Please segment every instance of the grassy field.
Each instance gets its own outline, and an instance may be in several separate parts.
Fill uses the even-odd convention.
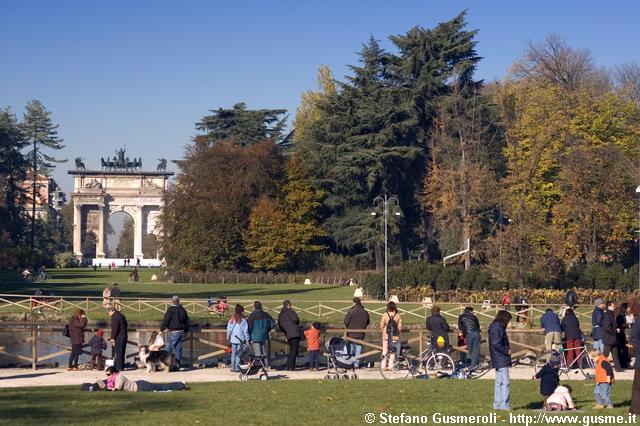
[[[80,392],[77,387],[40,388],[16,388],[0,390],[0,424],[96,424],[236,424],[259,425],[284,424],[336,424],[363,425],[365,413],[387,413],[431,416],[435,412],[451,415],[485,415],[491,412],[493,381],[486,380],[376,381],[312,381],[234,382],[194,384],[190,391],[169,393],[132,393]],[[630,402],[631,382],[620,382],[613,387],[612,396],[615,406],[615,410],[593,411],[593,385],[586,382],[570,382],[574,390],[574,400],[579,410],[578,415],[626,414]],[[537,381],[511,381],[511,402],[516,414],[538,415],[542,404]],[[508,418],[508,414],[502,413],[501,418]]]

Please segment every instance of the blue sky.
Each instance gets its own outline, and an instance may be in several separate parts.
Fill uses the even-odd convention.
[[[591,1],[375,1],[238,1],[234,2],[194,1],[4,1],[0,3],[0,35],[3,47],[0,57],[0,107],[9,106],[20,116],[28,99],[40,99],[51,112],[67,147],[57,155],[70,159],[71,163],[60,165],[54,176],[68,193],[72,190],[66,172],[75,156],[83,156],[88,167],[98,167],[100,156],[113,156],[114,150],[125,145],[131,157],[142,157],[147,168],[155,168],[158,158],[180,159],[184,147],[195,133],[194,124],[209,110],[244,101],[251,108],[286,108],[293,117],[302,92],[315,88],[318,65],[328,65],[339,79],[357,59],[355,54],[371,32],[388,47],[387,35],[402,33],[416,25],[431,27],[468,8],[469,29],[478,29],[478,52],[483,58],[476,75],[485,79],[501,78],[529,41],[539,41],[551,32],[564,36],[573,46],[590,48],[599,66],[610,67],[622,62],[638,60],[640,1],[599,2]]]

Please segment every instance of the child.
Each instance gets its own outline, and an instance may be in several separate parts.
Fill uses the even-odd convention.
[[[163,337],[162,332],[156,331],[152,332],[152,333],[150,337],[149,346],[149,350],[152,351],[159,351],[163,349],[165,345],[165,343]]]
[[[606,408],[614,408],[610,396],[610,388],[614,381],[614,374],[611,365],[606,357],[597,349],[593,349],[590,354],[591,358],[594,360],[595,364],[596,385],[594,390],[594,394],[596,402],[594,409],[603,409],[606,405]]]
[[[540,392],[544,400],[543,408],[546,410],[548,409],[547,403],[548,399],[554,392],[558,386],[559,382],[559,375],[558,368],[560,364],[560,359],[557,357],[553,357],[540,369],[534,377],[534,379],[540,379]]]
[[[320,366],[319,362],[320,336],[320,332],[321,324],[315,321],[309,329],[305,330],[304,334],[308,344],[309,362],[309,366],[312,371],[317,371]]]
[[[571,397],[572,389],[570,385],[563,385],[557,387],[552,395],[549,396],[547,400],[547,409],[551,411],[558,411],[577,410],[573,402]]]
[[[100,370],[104,369],[104,359],[102,355],[103,351],[107,348],[107,344],[103,337],[103,329],[95,329],[95,335],[90,339],[91,353],[91,370],[96,369]]]

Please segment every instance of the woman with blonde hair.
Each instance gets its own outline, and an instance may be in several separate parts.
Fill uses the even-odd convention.
[[[383,338],[382,345],[382,355],[381,366],[384,370],[389,368],[389,364],[394,365],[396,354],[399,350],[400,342],[400,332],[402,328],[402,320],[399,314],[395,302],[388,302],[386,311],[381,318],[380,326]],[[387,357],[388,350],[392,350],[391,354]]]
[[[69,328],[69,337],[71,341],[71,346],[72,348],[68,363],[68,371],[78,371],[78,361],[79,357],[82,353],[82,348],[84,341],[84,329],[87,324],[87,319],[84,310],[78,308],[70,319],[68,324]]]

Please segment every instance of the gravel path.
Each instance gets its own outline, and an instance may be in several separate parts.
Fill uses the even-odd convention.
[[[96,371],[76,371],[70,372],[65,369],[52,369],[40,369],[35,371],[27,369],[0,369],[0,388],[44,386],[79,385],[83,383],[90,383],[105,378],[104,372]],[[146,380],[152,382],[186,381],[186,383],[232,381],[239,381],[238,373],[230,373],[229,368],[203,368],[205,369],[186,370],[178,372],[166,373],[159,372],[153,373],[147,373],[144,369],[132,370],[125,373],[128,378],[135,380]],[[269,371],[269,380],[288,380],[323,379],[327,371],[311,371],[307,369],[293,372],[281,371]],[[511,379],[520,380],[531,380],[533,373],[533,367],[514,367],[510,373]],[[382,379],[381,375],[377,368],[361,369],[358,373],[360,379]],[[621,373],[616,373],[616,380],[633,380],[634,370],[631,369]],[[493,370],[484,375],[481,379],[495,379]],[[579,373],[568,377],[572,380],[580,380],[584,377]],[[250,376],[250,379],[257,379],[257,376]],[[564,380],[568,378],[563,375],[560,379]]]

